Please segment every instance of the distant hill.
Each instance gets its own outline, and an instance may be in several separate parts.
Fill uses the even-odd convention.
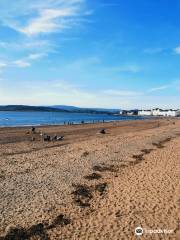
[[[50,107],[58,109],[70,111],[74,111],[75,109],[75,111],[80,109],[80,108],[73,106],[59,105],[53,105],[55,106],[50,106]]]
[[[63,110],[54,108],[52,107],[36,106],[19,105],[18,105],[8,105],[4,106],[0,106],[0,111],[21,111],[30,112],[35,111],[40,112],[38,111],[45,112],[68,112],[67,110]]]
[[[82,108],[71,106],[60,105],[52,106],[37,106],[19,105],[7,105],[5,106],[0,106],[0,111],[12,111],[31,112],[61,112],[78,113],[82,113],[101,114],[112,114],[117,113],[120,111],[116,109],[110,109],[92,108]]]
[[[61,110],[64,109],[69,111],[78,112],[91,112],[93,111],[98,112],[113,113],[119,113],[120,109],[114,109],[98,108],[83,108],[72,106],[60,105],[56,105],[54,106],[50,106],[54,108],[61,109]]]

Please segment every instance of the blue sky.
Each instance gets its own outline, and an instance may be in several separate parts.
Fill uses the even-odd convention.
[[[179,16],[180,8],[180,0],[85,0],[0,0],[0,104],[54,105],[55,104],[72,105],[85,107],[132,108],[169,107],[180,108],[180,20]]]

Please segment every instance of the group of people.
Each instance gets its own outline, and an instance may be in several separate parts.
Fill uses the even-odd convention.
[[[40,132],[40,135],[43,141],[49,142],[52,141],[60,141],[64,140],[64,136],[56,136],[58,135],[51,136],[47,134]],[[32,127],[31,131],[33,135],[36,134],[36,130],[35,127]],[[35,139],[34,135],[32,138],[33,142]]]
[[[101,121],[101,120],[92,120],[92,122],[91,123],[95,124],[94,123],[100,123],[100,122],[103,122],[104,123],[105,121],[104,120]],[[70,122],[68,121],[68,122],[66,122],[64,121],[64,125],[73,125],[76,124],[74,122]],[[89,122],[86,122],[84,120],[81,121],[80,124],[84,124]],[[90,122],[89,123],[90,123]]]
[[[60,141],[64,140],[64,136],[56,136],[58,135],[51,136],[47,134],[40,132],[40,135],[43,141],[47,142],[56,141]],[[37,132],[36,133],[36,128],[34,127],[33,126],[31,130],[32,136],[32,141],[35,141],[35,137],[34,136]],[[106,134],[106,130],[105,129],[101,129],[99,133],[102,134]]]
[[[55,135],[51,137],[52,136],[44,134],[43,137],[43,141],[49,141],[47,142],[54,141],[62,141],[64,138],[64,136],[59,136]]]

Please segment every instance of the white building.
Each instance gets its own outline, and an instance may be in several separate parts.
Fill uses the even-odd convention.
[[[162,110],[162,109],[157,108],[152,110],[152,115],[155,116],[164,116],[165,117],[170,116],[175,117],[177,113],[177,110],[170,109],[166,110]]]
[[[176,116],[179,117],[180,117],[180,110],[177,110],[176,112]]]
[[[138,115],[143,116],[151,116],[152,114],[152,110],[139,110],[138,113]]]
[[[180,110],[176,110],[170,109],[164,110],[157,108],[150,110],[140,110],[138,111],[138,115],[145,116],[162,116],[166,117],[170,116],[173,117],[180,116]]]

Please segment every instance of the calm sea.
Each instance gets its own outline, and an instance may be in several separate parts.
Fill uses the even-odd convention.
[[[123,120],[131,120],[144,119],[143,117],[139,116],[120,116],[101,114],[96,114],[76,113],[46,112],[2,112],[4,111],[0,112],[0,127],[19,126],[29,126],[36,125],[34,126],[43,125],[61,125],[65,123],[63,122],[72,122],[75,124],[81,123],[82,120],[86,123],[96,122],[101,121],[102,123],[103,119],[105,122]]]

